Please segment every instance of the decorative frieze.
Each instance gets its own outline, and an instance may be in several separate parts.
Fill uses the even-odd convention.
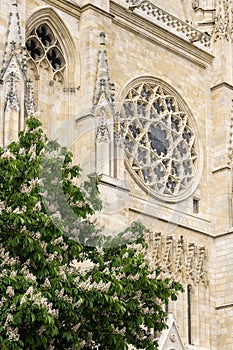
[[[208,284],[207,259],[207,251],[204,246],[200,246],[194,243],[185,242],[182,236],[177,240],[172,236],[166,236],[159,233],[150,233],[147,238],[149,247],[148,250],[148,254],[151,258],[151,264],[161,267],[161,273],[168,276],[172,276],[182,282],[203,283],[206,287]]]
[[[210,46],[211,37],[208,35],[198,30],[189,24],[168,13],[150,2],[149,0],[140,0],[142,1],[134,0],[125,0],[128,5],[129,9],[133,11],[137,10],[139,14],[145,15],[150,17],[150,19],[160,25],[165,26],[173,31],[187,39],[191,42],[195,42],[198,41],[203,47],[209,48]]]

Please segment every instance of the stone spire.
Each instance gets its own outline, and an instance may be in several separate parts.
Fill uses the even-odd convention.
[[[18,68],[20,69],[22,75],[25,75],[26,65],[26,59],[25,50],[22,44],[22,37],[21,32],[20,19],[18,9],[18,5],[16,0],[11,0],[8,24],[7,33],[7,39],[5,45],[5,49],[3,57],[3,61],[1,73],[1,79],[3,79],[6,72],[13,58],[17,61]]]
[[[3,56],[2,68],[0,72],[0,108],[1,112],[0,119],[0,130],[3,130],[0,136],[0,143],[6,146],[12,141],[17,139],[18,133],[25,126],[25,117],[34,114],[34,110],[33,87],[31,83],[26,80],[26,52],[22,42],[22,38],[20,20],[18,5],[16,0],[11,0],[9,4],[9,14],[6,40],[4,53]]]
[[[96,142],[108,142],[110,139],[110,132],[109,128],[110,120],[114,114],[114,91],[113,89],[114,85],[110,83],[109,69],[108,64],[107,52],[105,48],[105,33],[101,32],[100,35],[100,48],[98,56],[96,83],[93,105],[94,109],[94,113],[98,119],[98,123],[96,137]]]
[[[96,171],[104,175],[123,181],[124,177],[124,152],[123,145],[121,141],[121,134],[119,124],[119,113],[116,113],[115,102],[115,84],[110,82],[110,78],[107,53],[105,46],[105,33],[101,32],[100,35],[100,47],[98,55],[96,82],[93,103],[93,113],[96,119]]]
[[[100,48],[98,52],[97,71],[96,78],[96,82],[93,103],[93,113],[96,119],[96,168],[97,172],[104,174],[108,176],[113,176],[113,168],[114,146],[114,119],[115,115],[114,106],[114,85],[110,83],[110,79],[108,63],[107,51],[105,47],[105,33],[100,33]]]
[[[109,69],[108,64],[107,52],[105,48],[105,33],[101,32],[103,33],[100,33],[100,47],[98,60],[97,71],[96,84],[94,98],[94,109],[98,104],[102,103],[103,105],[103,100],[105,100],[105,103],[109,105],[112,108],[114,108],[114,84],[110,83]]]

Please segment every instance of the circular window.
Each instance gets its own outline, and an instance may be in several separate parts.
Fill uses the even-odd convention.
[[[143,81],[135,82],[123,97],[123,103],[120,115],[121,130],[123,135],[128,167],[130,171],[136,178],[146,191],[150,192],[160,199],[171,201],[180,200],[189,195],[194,188],[195,176],[197,172],[198,162],[198,150],[197,139],[193,119],[189,110],[179,95],[165,83],[157,79],[144,79]]]

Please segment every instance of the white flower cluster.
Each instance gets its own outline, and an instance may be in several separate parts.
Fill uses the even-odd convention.
[[[26,153],[26,149],[24,148],[20,148],[18,153],[20,154],[18,155],[25,155]]]
[[[0,246],[0,262],[1,260],[0,267],[3,268],[4,266],[8,266],[7,267],[16,265],[19,261],[19,258],[17,256],[13,257],[10,257],[10,255],[8,251],[1,245]],[[3,269],[1,272],[1,276],[3,273]]]
[[[71,303],[73,302],[73,298],[72,297],[67,295],[68,294],[64,294],[64,289],[63,287],[60,291],[56,290],[55,293],[55,295],[60,299],[64,299],[62,300],[69,302],[67,303]]]
[[[59,237],[51,241],[51,244],[55,246],[60,244],[63,243],[63,238],[64,237],[60,236]]]
[[[2,297],[0,301],[0,308],[2,308],[4,304],[7,300],[7,298],[3,297]]]
[[[42,287],[44,287],[50,289],[51,287],[51,285],[49,280],[46,276],[44,283],[43,282]]]
[[[67,275],[66,275],[68,271],[67,270],[67,265],[62,265],[64,266],[59,266],[59,272],[60,276],[64,282],[67,281]]]
[[[23,208],[16,207],[13,211],[13,213],[17,214],[21,214],[26,212],[27,209],[26,206],[21,207]]]
[[[7,206],[5,201],[0,201],[0,213],[2,213],[2,211],[6,209],[6,205]]]
[[[79,282],[81,281],[78,279],[75,280],[76,284],[78,289],[80,289],[84,291],[90,291],[93,289],[106,293],[108,292],[111,285],[111,282],[106,283],[103,281],[98,282],[98,283],[94,281],[93,283],[91,280],[91,276],[89,276],[86,281]]]
[[[127,280],[128,279],[132,281],[136,281],[139,280],[140,276],[139,273],[137,273],[134,275],[131,274],[127,276]]]
[[[8,296],[12,298],[13,296],[14,298],[14,288],[13,290],[12,286],[8,286],[6,291],[6,295],[10,295]]]
[[[8,148],[7,150],[2,153],[0,157],[3,158],[8,158],[9,159],[10,158],[15,159],[15,157]]]
[[[36,240],[40,241],[41,236],[40,232],[28,232],[28,233],[30,236],[31,237]]]
[[[10,341],[18,341],[20,336],[19,337],[18,329],[16,326],[15,328],[11,325],[13,321],[13,315],[10,313],[9,312],[6,318],[5,322],[3,326],[4,331],[5,330]]]
[[[60,246],[60,248],[64,251],[66,251],[68,249],[68,245],[66,245],[64,241],[63,236],[60,236],[55,239],[51,241],[51,244],[54,246]],[[62,259],[59,260],[62,261]]]
[[[53,304],[48,302],[47,298],[43,297],[41,293],[42,292],[39,292],[35,293],[33,287],[34,286],[30,286],[26,292],[22,297],[20,303],[20,305],[22,305],[28,301],[32,301],[33,303],[33,305],[37,305],[41,306],[45,308],[49,314],[56,318],[58,318],[59,314],[59,310],[57,309],[53,309]]]
[[[85,347],[89,349],[91,349],[95,348],[95,342],[92,340],[93,334],[92,332],[88,332],[87,337],[88,338],[84,340],[83,338],[80,342],[80,349],[84,348]]]
[[[113,329],[113,333],[115,334],[124,335],[126,332],[126,327],[124,327],[121,329],[118,328],[120,327],[115,328],[115,327],[112,323],[111,326]]]
[[[147,253],[146,248],[143,247],[141,243],[131,243],[133,244],[128,244],[127,247],[127,249],[132,250],[134,250],[136,255],[136,257],[140,254],[146,255],[145,254]]]
[[[26,265],[24,265],[21,270],[23,275],[27,281],[36,281],[36,276],[31,273]]]
[[[74,270],[82,275],[84,275],[89,271],[97,267],[97,264],[93,263],[90,259],[85,260],[80,262],[75,259],[70,262],[70,266],[74,268]]]
[[[12,328],[14,327],[7,327],[6,330],[6,332],[9,338],[9,340],[13,342],[14,341],[18,341],[20,337],[20,336],[18,332],[18,327]]]
[[[28,184],[23,184],[20,189],[21,193],[30,194],[33,188],[37,185],[40,185],[38,186],[43,187],[43,182],[41,178],[40,180],[37,176],[37,178],[33,179],[30,180]]]
[[[74,325],[71,329],[75,332],[77,332],[81,325],[81,323],[77,323],[79,324]]]

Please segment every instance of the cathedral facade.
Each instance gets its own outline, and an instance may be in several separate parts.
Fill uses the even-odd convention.
[[[122,231],[133,221],[141,221],[150,231],[148,242],[152,263],[160,265],[165,273],[173,276],[183,284],[185,290],[176,301],[166,305],[168,329],[159,336],[159,350],[233,350],[232,324],[233,320],[233,210],[232,206],[233,178],[233,5],[233,0],[0,0],[0,62],[1,66],[0,89],[0,144],[5,147],[17,137],[18,132],[24,127],[26,118],[32,114],[40,119],[48,136],[56,139],[74,153],[74,162],[80,164],[84,174],[95,172],[101,174],[100,190],[103,201],[103,212],[97,215],[98,224],[109,234]]]

